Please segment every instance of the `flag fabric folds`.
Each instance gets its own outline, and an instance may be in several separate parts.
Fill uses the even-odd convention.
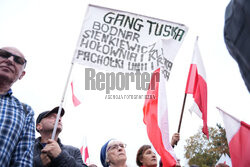
[[[82,146],[81,146],[80,150],[82,157],[83,161],[84,159],[85,164],[88,164],[89,158],[88,148],[87,143],[87,139],[88,138],[84,137]]]
[[[218,108],[222,116],[226,132],[227,139],[231,158],[233,167],[245,167],[250,166],[250,157],[249,159],[250,151],[250,125],[244,122],[239,120]]]
[[[85,154],[84,159],[85,163],[87,163],[87,159],[89,158],[88,147],[86,145],[84,152],[85,150]]]
[[[88,148],[86,145],[85,149],[83,145],[80,149],[81,154],[85,163],[87,164],[87,160],[89,157]]]
[[[171,167],[176,165],[176,159],[173,148],[172,147],[169,141],[169,135],[168,116],[167,103],[165,85],[165,80],[161,74],[160,73],[160,69],[158,69],[153,73],[147,94],[155,98],[149,99],[145,99],[145,101],[143,111],[144,116],[143,120],[146,125],[147,129],[147,132],[149,139],[157,152],[161,157],[162,162],[164,167]]]
[[[186,94],[193,94],[194,102],[193,106],[190,109],[190,111],[195,112],[203,121],[203,128],[202,130],[205,135],[209,138],[209,134],[207,124],[207,90],[206,75],[203,63],[199,49],[198,44],[198,38],[195,43],[192,61],[190,68],[185,91]]]
[[[82,103],[78,100],[78,98],[74,95],[73,84],[73,80],[71,83],[72,96],[72,100],[75,107],[79,105],[80,104]]]

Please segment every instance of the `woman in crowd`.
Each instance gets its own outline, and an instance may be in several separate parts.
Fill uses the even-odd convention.
[[[137,165],[140,167],[156,167],[157,165],[157,159],[156,155],[152,150],[150,145],[145,145],[141,146],[137,153],[136,160]]]
[[[117,140],[110,139],[112,140],[110,140],[104,144],[101,150],[100,156],[101,162],[103,166],[104,167],[127,167],[126,161],[127,159],[125,148],[126,146],[127,145],[122,142]]]
[[[152,149],[150,145],[144,145],[140,147],[137,153],[136,162],[139,167],[157,167],[157,158],[155,153]],[[180,138],[180,137],[179,133],[174,133],[173,137],[172,135],[171,145],[174,149],[175,144],[176,146],[178,142]],[[180,163],[178,158],[177,160],[176,165],[176,167],[180,167]],[[160,159],[160,161],[159,166],[162,167],[162,163]]]

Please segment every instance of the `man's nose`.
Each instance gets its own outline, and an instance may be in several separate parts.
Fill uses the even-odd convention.
[[[14,64],[14,57],[12,56],[9,57],[5,60],[10,64]]]

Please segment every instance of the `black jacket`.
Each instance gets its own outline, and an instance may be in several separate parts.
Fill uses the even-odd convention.
[[[67,145],[63,145],[60,140],[61,139],[58,139],[58,143],[62,151],[56,158],[52,159],[51,164],[50,163],[49,167],[88,167],[83,162],[81,154],[79,149],[72,146]],[[43,148],[42,144],[40,142],[41,138],[40,137],[35,140],[34,151],[34,161],[33,166],[36,167],[43,167],[42,162],[40,158],[41,151]]]

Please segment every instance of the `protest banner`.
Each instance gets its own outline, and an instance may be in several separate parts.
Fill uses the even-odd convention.
[[[58,113],[60,115],[62,103],[63,103],[70,76],[75,62],[93,68],[102,70],[126,72],[142,72],[153,73],[157,68],[161,68],[164,74],[164,77],[168,80],[173,65],[173,61],[187,33],[188,29],[185,25],[168,21],[145,16],[128,12],[92,5],[89,5],[85,17],[72,61]],[[58,115],[56,121],[52,135],[52,140],[54,138],[59,118]]]
[[[91,5],[89,5],[85,17],[75,52],[74,61],[75,62],[98,69],[115,71],[130,72],[140,71],[141,72],[152,72],[160,67],[165,69],[165,78],[169,79],[170,72],[173,65],[173,61],[184,39],[188,29],[185,25],[172,22],[123,11],[117,10]]]

